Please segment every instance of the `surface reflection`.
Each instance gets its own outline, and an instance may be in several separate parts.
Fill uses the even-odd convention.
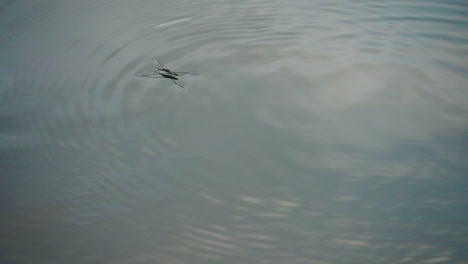
[[[468,7],[460,1],[289,1],[146,1],[7,1],[0,5],[0,179],[1,218],[0,223],[0,263],[280,263],[465,263],[467,238],[467,133],[467,17]],[[177,80],[135,78],[137,74],[181,72],[188,70],[201,75]],[[155,58],[169,66],[170,72],[154,69]]]

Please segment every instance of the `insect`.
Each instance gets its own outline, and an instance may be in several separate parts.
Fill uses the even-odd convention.
[[[182,88],[184,88],[184,87],[176,82],[177,81],[179,76],[186,75],[199,75],[198,73],[186,72],[176,72],[169,69],[162,63],[158,60],[156,58],[155,63],[157,62],[161,67],[162,68],[157,68],[150,73],[141,75],[136,75],[137,77],[156,78],[164,78],[172,80],[176,85]]]

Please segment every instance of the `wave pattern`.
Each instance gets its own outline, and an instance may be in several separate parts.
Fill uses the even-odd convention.
[[[93,0],[65,1],[41,0],[0,4],[0,175],[0,198],[4,205],[0,245],[0,261],[7,263],[63,263],[73,259],[78,263],[360,263],[460,263],[467,258],[460,245],[466,245],[466,217],[451,212],[463,210],[459,178],[453,172],[467,170],[460,145],[453,140],[466,140],[455,131],[467,130],[468,8],[465,1],[281,1],[273,0],[237,1],[156,1],[144,0],[130,1]],[[173,70],[200,72],[200,76],[181,78],[184,91],[166,79],[137,79],[134,75],[152,71],[156,57]],[[420,186],[430,183],[438,186],[434,193]],[[450,215],[450,220],[434,219],[434,215]]]

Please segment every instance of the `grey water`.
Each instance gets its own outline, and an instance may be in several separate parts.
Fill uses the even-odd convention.
[[[400,0],[378,1],[352,0],[233,1],[143,0],[28,0],[0,2],[0,263],[237,264],[252,263],[290,264],[375,263],[468,263],[468,55],[468,3],[463,0]],[[197,72],[199,76],[181,76],[177,87],[171,80],[135,78],[154,70],[157,58],[171,70]]]

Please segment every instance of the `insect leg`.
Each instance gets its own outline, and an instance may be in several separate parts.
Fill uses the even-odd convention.
[[[164,78],[166,77],[160,76],[156,76],[153,74],[148,74],[142,75],[138,74],[140,75],[136,75],[136,77],[140,77],[153,78]]]
[[[179,84],[174,80],[172,80],[174,84],[180,87],[181,88],[185,88],[183,86]]]
[[[186,72],[173,72],[179,75],[200,75],[198,73]]]
[[[158,60],[156,59],[155,61],[159,63],[161,67],[162,65],[163,69],[167,69],[168,71],[168,68],[162,63]]]

